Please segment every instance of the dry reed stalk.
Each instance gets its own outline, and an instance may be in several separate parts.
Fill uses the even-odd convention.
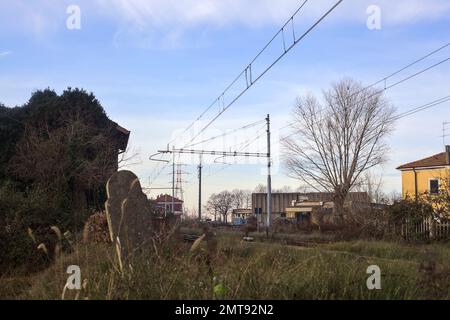
[[[122,257],[122,250],[120,240],[118,236],[116,239],[116,251],[118,259],[119,266],[120,272],[122,276],[124,275],[124,271]]]
[[[68,286],[68,282],[66,282],[65,287],[64,285],[61,297],[61,300],[65,300],[65,294]]]
[[[51,226],[51,228],[50,228],[57,236],[59,241],[63,240],[62,239],[62,234],[60,230],[57,226]]]
[[[190,249],[190,252],[194,252],[199,246],[203,239],[205,238],[206,234],[204,234],[201,236],[197,239],[196,239]]]
[[[89,227],[88,222],[86,222],[83,229],[82,241],[83,243],[87,243],[89,239]]]
[[[42,250],[48,257],[48,251],[46,246],[45,243],[42,243],[38,245],[37,248],[38,250]]]
[[[30,228],[28,228],[27,231],[30,238],[31,238],[36,245],[37,242],[32,229]]]

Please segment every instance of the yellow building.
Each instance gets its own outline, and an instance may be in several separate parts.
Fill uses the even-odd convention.
[[[432,194],[438,194],[440,188],[444,182],[450,180],[450,146],[446,146],[445,150],[446,151],[420,160],[414,161],[400,166],[396,168],[402,172],[402,194],[403,198],[409,197],[411,199],[417,199],[418,196],[424,193]]]

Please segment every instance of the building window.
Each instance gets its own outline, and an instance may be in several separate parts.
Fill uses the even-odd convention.
[[[434,195],[439,194],[439,179],[430,179],[429,182],[429,186],[430,194]]]

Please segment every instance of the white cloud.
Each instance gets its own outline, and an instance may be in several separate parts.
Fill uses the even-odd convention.
[[[118,16],[133,24],[144,26],[168,27],[172,26],[181,27],[189,27],[204,23],[217,26],[235,24],[240,24],[252,27],[276,23],[286,20],[302,2],[297,0],[287,0],[275,2],[271,0],[242,0],[238,1],[234,0],[151,0],[96,0],[97,5],[105,10]],[[361,1],[346,1],[332,14],[341,20],[367,20],[366,8],[371,4],[379,5],[387,23],[409,23],[425,19],[433,19],[448,16],[450,9],[450,1],[440,0],[399,0],[395,1],[381,0],[375,1],[369,0]],[[335,0],[324,0],[320,1],[310,1],[303,9],[302,17],[310,17],[324,11],[336,2]]]
[[[268,0],[152,0],[96,0],[95,3],[100,11],[108,15],[118,23],[118,27],[114,37],[114,42],[117,46],[127,44],[134,46],[172,48],[201,45],[200,27],[205,33],[211,28],[224,28],[232,26],[247,28],[258,28],[269,26],[276,28],[282,25],[292,14],[302,2],[297,0],[282,0],[278,1]],[[328,23],[337,24],[344,22],[360,23],[364,27],[368,17],[366,10],[369,5],[375,4],[381,7],[382,28],[403,24],[407,25],[426,20],[428,21],[450,16],[450,2],[443,0],[399,0],[395,1],[383,0],[374,1],[370,0],[347,1],[343,2],[327,19]],[[298,32],[302,31],[334,4],[337,0],[323,0],[319,1],[309,1],[297,16],[295,23]],[[187,33],[195,28],[196,37],[189,37]]]
[[[2,58],[12,54],[12,52],[10,51],[3,51],[5,52],[0,52],[0,58]]]
[[[78,4],[84,14],[82,19],[109,18],[117,27],[116,40],[125,37],[137,37],[152,41],[157,38],[161,38],[170,45],[177,44],[185,32],[198,26],[213,27],[241,26],[249,28],[256,28],[264,26],[280,26],[302,2],[297,0],[281,0],[277,1],[267,0],[108,0],[96,0],[92,1],[80,0]],[[327,20],[334,22],[356,22],[365,23],[367,16],[366,10],[368,6],[374,4],[380,6],[381,10],[383,27],[398,24],[409,24],[424,20],[429,21],[435,19],[447,19],[450,15],[450,2],[446,0],[399,0],[395,1],[383,0],[348,0],[343,2]],[[67,17],[65,8],[72,3],[68,0],[57,2],[48,0],[34,1],[17,0],[12,2],[1,2],[0,7],[0,30],[14,31],[19,30],[40,37],[57,32],[65,31],[64,22]],[[327,10],[337,0],[322,0],[320,1],[309,1],[299,16],[298,23],[308,22]]]
[[[115,0],[111,1],[101,0],[96,0],[97,4],[101,7],[121,18],[129,22],[140,26],[171,27],[189,27],[204,23],[211,25],[227,25],[235,23],[247,25],[258,25],[272,23],[276,20],[283,19],[289,15],[298,3],[298,1],[287,0],[276,3],[266,0],[260,0],[256,6],[255,1],[247,0],[236,1],[230,0],[187,0],[183,1],[171,0],[154,0],[150,1],[136,0]]]

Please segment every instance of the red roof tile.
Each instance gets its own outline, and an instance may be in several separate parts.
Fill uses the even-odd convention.
[[[432,167],[449,165],[446,158],[446,154],[447,153],[444,152],[437,154],[430,157],[404,164],[396,168],[399,170],[406,169],[410,169],[420,167]]]

